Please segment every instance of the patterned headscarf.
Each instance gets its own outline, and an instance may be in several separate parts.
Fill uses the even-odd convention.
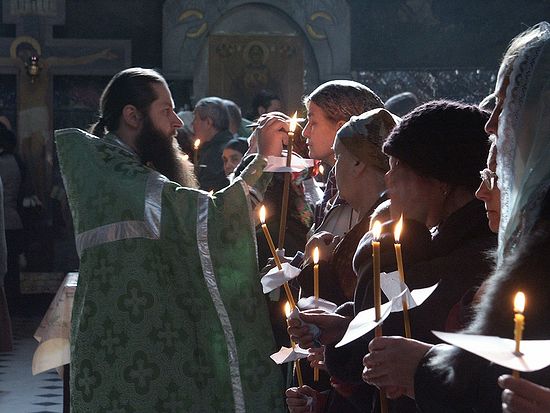
[[[499,121],[497,144],[497,172],[501,194],[501,212],[498,253],[499,263],[504,258],[504,254],[512,249],[523,234],[528,234],[538,218],[544,198],[550,186],[550,108],[550,23],[541,22],[528,31],[531,38],[524,44],[510,66],[501,68],[498,76],[508,76],[510,80]],[[523,33],[518,39],[527,35]]]
[[[358,160],[367,165],[377,168],[385,173],[389,168],[387,156],[382,151],[382,145],[393,128],[402,120],[385,109],[378,108],[366,112],[358,116],[352,116],[350,120],[342,126],[337,133],[337,137],[350,153],[354,155]]]

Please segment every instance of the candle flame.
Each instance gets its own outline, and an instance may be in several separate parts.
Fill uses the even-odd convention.
[[[380,237],[381,232],[382,228],[382,223],[381,225],[380,221],[376,220],[373,224],[372,230],[371,231],[373,235],[374,240],[377,241]]]
[[[323,165],[319,165],[319,168],[318,169],[320,174],[323,175],[324,175],[324,167]]]
[[[194,143],[194,148],[196,151],[199,147],[201,143],[200,139],[196,139]]]
[[[285,315],[288,318],[290,316],[291,312],[291,307],[289,302],[287,301],[284,307]]]
[[[523,313],[524,311],[526,301],[525,294],[521,291],[516,293],[514,301],[514,312],[517,313]]]
[[[401,216],[398,222],[395,227],[394,233],[394,237],[395,243],[399,243],[400,239],[401,232],[403,227],[403,214],[401,214]]]
[[[288,131],[293,133],[295,131],[297,124],[297,112],[295,112],[290,121],[289,129],[290,130]]]
[[[315,247],[313,251],[313,260],[314,264],[318,264],[319,260],[319,248],[317,247]]]
[[[266,213],[266,209],[264,205],[262,205],[259,212],[259,216],[261,224],[265,224]]]

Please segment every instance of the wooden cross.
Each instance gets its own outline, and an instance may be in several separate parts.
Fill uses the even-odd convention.
[[[26,163],[36,194],[44,205],[47,205],[51,188],[53,149],[53,75],[89,75],[102,76],[111,75],[130,66],[131,47],[129,40],[85,39],[63,39],[53,38],[52,26],[65,24],[65,0],[2,0],[3,23],[16,25],[16,38],[0,38],[0,74],[17,74],[17,117],[16,128],[18,139],[18,151]]]

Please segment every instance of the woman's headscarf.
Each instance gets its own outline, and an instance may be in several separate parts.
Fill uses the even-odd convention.
[[[510,67],[510,80],[499,121],[497,145],[497,172],[501,194],[501,215],[499,233],[498,259],[501,263],[505,253],[510,251],[516,244],[521,235],[529,233],[538,218],[544,198],[550,186],[550,23],[542,22],[532,28],[531,38],[520,50]]]
[[[385,174],[389,168],[388,159],[381,149],[385,140],[391,131],[402,119],[383,108],[377,108],[368,111],[358,116],[352,116],[349,121],[342,126],[337,133],[337,137],[346,149],[356,158],[365,164],[378,169]]]

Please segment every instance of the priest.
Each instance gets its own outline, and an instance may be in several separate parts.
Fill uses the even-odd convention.
[[[71,411],[194,412],[283,412],[283,386],[280,369],[268,359],[275,346],[257,272],[255,236],[248,193],[262,194],[270,179],[269,174],[263,174],[267,156],[280,154],[288,126],[281,116],[264,118],[257,132],[258,156],[233,184],[213,194],[190,188],[196,185],[189,163],[174,147],[174,136],[182,123],[173,110],[174,104],[166,82],[156,71],[132,67],[114,75],[101,96],[100,117],[89,133],[74,128],[56,131],[57,150],[74,222],[77,248],[80,258],[80,275],[74,301],[71,340]]]

